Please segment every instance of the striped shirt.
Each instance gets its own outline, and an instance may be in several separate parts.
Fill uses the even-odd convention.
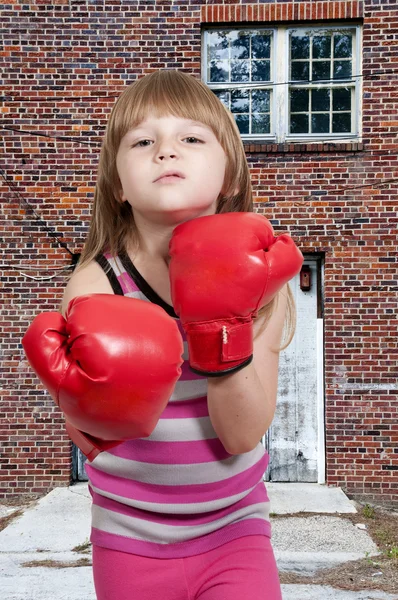
[[[271,527],[269,519],[270,504],[263,478],[269,458],[261,442],[252,451],[238,455],[231,455],[225,450],[212,425],[207,407],[207,378],[193,373],[189,369],[186,337],[180,322],[172,307],[159,297],[139,273],[127,255],[115,257],[106,254],[96,259],[106,272],[115,293],[159,304],[177,323],[184,341],[182,373],[154,431],[148,438],[130,440],[101,453],[92,460],[85,463],[92,500],[92,527],[90,541],[99,546],[144,556],[159,558],[180,558],[206,552],[234,539],[248,535],[264,535],[271,538]]]

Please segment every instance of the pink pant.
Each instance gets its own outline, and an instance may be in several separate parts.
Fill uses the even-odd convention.
[[[149,558],[113,550],[93,545],[93,574],[97,600],[260,600],[282,600],[278,571],[270,540],[266,536],[254,535],[234,540],[206,553],[180,559],[165,559]]]

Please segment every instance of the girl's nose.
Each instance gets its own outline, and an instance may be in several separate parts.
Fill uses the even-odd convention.
[[[171,140],[166,140],[166,139],[160,142],[158,150],[157,155],[158,160],[162,161],[169,158],[177,158],[178,152],[175,147],[175,143]]]
[[[163,160],[166,158],[176,158],[177,155],[175,153],[169,152],[162,152],[164,153],[159,153],[158,156],[159,160]]]

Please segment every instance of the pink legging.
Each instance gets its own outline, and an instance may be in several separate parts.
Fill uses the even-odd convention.
[[[98,600],[282,600],[280,584],[277,567],[271,543],[267,536],[253,535],[234,540],[206,553],[178,559],[167,559],[149,558],[104,548],[93,544],[92,551],[94,584]]]

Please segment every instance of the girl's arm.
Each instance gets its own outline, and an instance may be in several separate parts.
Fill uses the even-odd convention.
[[[278,384],[279,353],[270,348],[278,348],[281,343],[287,304],[287,283],[279,292],[279,301],[264,331],[253,342],[253,359],[251,363],[237,372],[225,376],[208,378],[208,405],[211,422],[219,438],[227,451],[231,454],[241,454],[254,449],[270,426],[274,416],[276,405]],[[260,319],[254,322],[254,337],[261,326],[263,321]]]
[[[112,294],[114,293],[110,284],[103,270],[96,261],[91,261],[84,267],[74,272],[70,278],[64,291],[61,310],[62,315],[65,316],[69,302],[75,297],[95,293]]]

